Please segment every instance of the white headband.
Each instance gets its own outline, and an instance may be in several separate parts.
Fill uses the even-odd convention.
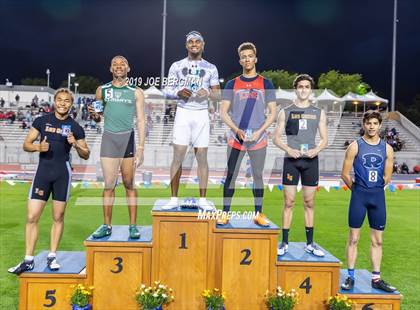
[[[186,40],[187,42],[192,39],[196,39],[201,41],[204,42],[203,36],[198,32],[196,31],[192,31],[186,35]]]

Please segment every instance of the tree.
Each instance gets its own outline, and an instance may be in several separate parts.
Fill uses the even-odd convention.
[[[413,102],[411,104],[397,103],[398,109],[402,114],[408,118],[415,124],[420,127],[420,94],[415,94],[417,95],[413,98]]]
[[[262,71],[260,74],[266,78],[271,80],[275,88],[290,89],[294,88],[293,87],[293,82],[297,75],[297,73],[292,73],[285,70],[270,70],[268,71]]]
[[[98,86],[102,84],[102,82],[98,79],[94,77],[90,76],[85,76],[81,75],[71,79],[71,90],[74,90],[74,84],[75,82],[79,83],[78,89],[78,93],[83,93],[94,94]],[[68,80],[64,80],[61,84],[61,87],[67,87],[68,83]]]
[[[46,79],[42,78],[24,78],[21,80],[21,84],[24,85],[41,86],[46,86],[47,84],[47,83]]]
[[[318,88],[323,89],[325,88],[330,89],[335,92],[339,96],[343,96],[349,92],[352,92],[362,94],[366,92],[370,87],[368,84],[362,81],[362,74],[347,74],[341,73],[337,70],[330,70],[329,72],[321,74],[318,80]]]

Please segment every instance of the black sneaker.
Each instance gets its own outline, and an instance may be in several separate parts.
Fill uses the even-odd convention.
[[[47,265],[50,270],[53,271],[59,270],[60,266],[61,267],[59,263],[57,261],[55,256],[53,257],[47,257]]]
[[[385,291],[385,292],[389,292],[391,293],[396,291],[397,289],[394,287],[390,285],[381,279],[377,280],[372,280],[371,284],[373,288]]]
[[[341,284],[341,288],[344,290],[352,290],[354,286],[355,282],[355,280],[349,277],[347,277],[344,283]]]
[[[25,260],[23,261],[14,267],[9,268],[7,272],[12,273],[18,275],[26,271],[32,270],[34,267],[34,261],[25,261]]]

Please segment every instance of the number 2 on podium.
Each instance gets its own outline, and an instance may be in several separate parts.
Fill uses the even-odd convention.
[[[249,259],[251,255],[251,250],[249,249],[244,249],[240,252],[245,254],[243,258],[240,263],[240,265],[251,265],[252,261],[252,259]]]

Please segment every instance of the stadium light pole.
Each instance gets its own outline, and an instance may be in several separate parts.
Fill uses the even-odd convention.
[[[75,82],[74,84],[75,90],[75,94],[74,92],[75,96],[77,95],[77,91],[79,84],[80,83]]]
[[[71,78],[76,76],[76,74],[74,73],[68,73],[68,87],[67,87],[70,91],[71,79]]]
[[[391,94],[391,111],[395,111],[395,90],[396,70],[396,52],[397,32],[397,25],[398,21],[397,14],[397,10],[398,0],[394,0],[394,7],[393,28],[393,38],[392,59],[392,73]]]
[[[166,37],[166,26],[167,6],[167,1],[165,0],[163,0],[163,8],[162,19],[163,17],[162,26],[162,44],[161,61],[161,65],[160,88],[163,89],[163,80],[165,73],[165,57]]]
[[[47,68],[46,72],[47,78],[47,86],[49,89],[50,83],[50,73],[51,73],[50,69]]]

